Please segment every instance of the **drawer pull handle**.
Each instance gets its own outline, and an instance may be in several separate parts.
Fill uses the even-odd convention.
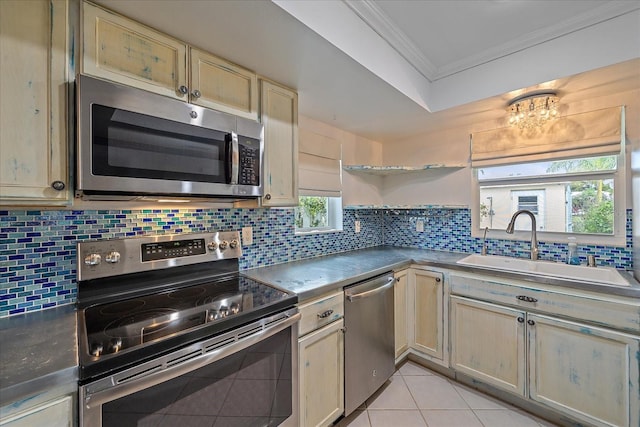
[[[538,299],[532,297],[520,295],[516,297],[516,298],[521,301],[529,302],[533,303],[538,302]]]
[[[318,318],[323,319],[328,317],[335,311],[332,309],[330,309],[325,311],[321,313],[319,313],[317,314]]]

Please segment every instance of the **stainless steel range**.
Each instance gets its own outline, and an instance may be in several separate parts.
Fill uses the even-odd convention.
[[[255,281],[238,273],[238,259],[241,255],[238,232],[218,232],[82,242],[78,244],[78,330],[80,373],[79,421],[83,427],[200,425],[219,426],[254,426],[297,425],[297,313],[295,295]]]

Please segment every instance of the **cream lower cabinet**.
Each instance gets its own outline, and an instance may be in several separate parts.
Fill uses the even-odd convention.
[[[20,413],[7,417],[0,418],[0,427],[33,427],[37,426],[58,427],[71,427],[74,425],[73,406],[73,397],[69,395],[50,401],[41,404]]]
[[[298,202],[298,103],[297,92],[265,80],[261,80],[261,121],[264,126],[264,178],[264,195],[261,200],[261,205],[267,207],[297,206]]]
[[[640,351],[640,337],[585,324],[462,297],[450,296],[451,310],[451,368],[498,388],[523,396],[587,424],[597,426],[635,427],[640,425],[640,401],[638,355]]]
[[[257,75],[253,72],[208,53],[192,47],[167,35],[103,8],[83,2],[82,55],[82,73],[91,75],[186,101],[198,105],[257,120],[258,114],[258,90]]]
[[[338,292],[303,304],[299,307],[302,316],[299,327],[298,351],[299,355],[299,401],[300,427],[329,426],[344,413],[344,347],[343,292]]]
[[[525,313],[522,311],[451,295],[450,300],[450,363],[452,368],[496,387],[522,395],[525,395],[526,375],[525,366],[526,358],[525,335]]]
[[[68,172],[68,82],[72,69],[69,52],[73,31],[69,19],[69,3],[63,0],[37,0],[31,1],[1,0],[0,5],[0,50],[2,57],[0,67],[0,205],[66,205],[70,203],[70,188]]]
[[[606,329],[540,315],[528,314],[527,321],[529,352],[529,369],[530,377],[529,388],[530,398],[587,423],[599,426],[615,426],[634,427],[640,425],[639,388],[639,372],[640,338]]]
[[[411,348],[437,363],[446,365],[445,350],[445,318],[444,295],[444,276],[442,272],[411,267],[409,275],[409,298],[410,303],[409,334],[409,344]]]
[[[395,343],[395,357],[398,358],[409,348],[408,329],[408,314],[407,310],[408,304],[408,269],[393,273],[396,280],[394,287],[394,321]]]

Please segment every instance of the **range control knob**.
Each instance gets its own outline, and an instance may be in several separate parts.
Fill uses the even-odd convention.
[[[122,347],[122,339],[118,337],[119,338],[113,338],[111,339],[109,344],[110,350],[113,353],[115,353],[119,351]]]
[[[237,314],[240,310],[240,306],[236,303],[232,303],[229,310],[230,314]]]
[[[229,247],[232,249],[234,249],[238,247],[238,241],[234,239],[235,240],[233,240],[229,243]]]
[[[92,356],[99,357],[103,352],[103,345],[100,343],[92,343],[91,345],[90,352]]]
[[[217,243],[212,241],[213,242],[208,243],[208,245],[207,246],[210,251],[214,251],[216,250],[218,246]]]
[[[98,265],[101,263],[101,255],[97,253],[92,253],[85,256],[84,261],[85,265],[93,266]]]
[[[229,245],[230,244],[226,241],[222,241],[221,243],[220,241],[219,248],[222,250],[226,250]]]
[[[120,253],[116,251],[111,251],[106,255],[105,260],[108,263],[114,264],[119,262],[121,257]]]

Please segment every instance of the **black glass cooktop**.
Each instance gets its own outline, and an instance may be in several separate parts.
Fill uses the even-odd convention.
[[[90,306],[82,310],[81,319],[86,330],[85,341],[81,347],[81,366],[86,366],[106,360],[118,358],[151,346],[156,349],[172,349],[175,342],[184,343],[207,336],[211,336],[293,306],[298,301],[296,296],[237,274],[229,274],[208,282],[112,302]]]

